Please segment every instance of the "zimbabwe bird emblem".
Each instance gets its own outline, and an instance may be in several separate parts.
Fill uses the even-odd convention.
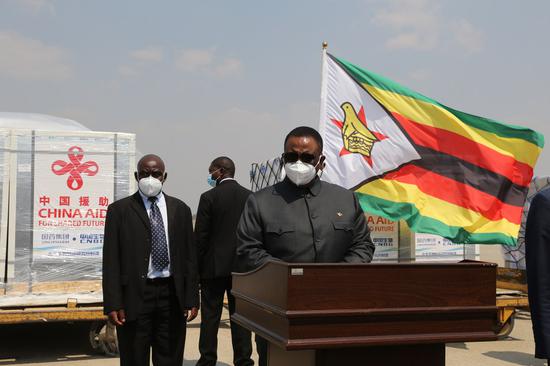
[[[359,113],[356,112],[353,106],[350,102],[345,102],[340,106],[344,113],[344,121],[332,119],[332,121],[341,131],[343,143],[343,147],[339,154],[340,156],[352,153],[360,153],[370,166],[372,166],[372,159],[371,155],[374,144],[387,138],[387,136],[369,129],[367,123],[363,107],[360,108]]]

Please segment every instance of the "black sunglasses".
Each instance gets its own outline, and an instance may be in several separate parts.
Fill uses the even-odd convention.
[[[294,163],[298,161],[299,160],[303,162],[304,163],[309,164],[313,163],[316,158],[315,155],[309,153],[305,153],[299,154],[295,152],[286,152],[282,154],[283,160],[284,158],[285,163]]]

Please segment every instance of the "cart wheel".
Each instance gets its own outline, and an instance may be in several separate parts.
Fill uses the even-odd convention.
[[[515,319],[515,315],[511,315],[508,319],[502,326],[498,334],[498,339],[504,339],[510,335],[514,327]]]
[[[103,353],[108,356],[114,356],[118,355],[118,343],[116,335],[116,327],[108,322],[104,321],[97,321],[92,323],[89,334],[89,341],[91,346],[95,351]]]

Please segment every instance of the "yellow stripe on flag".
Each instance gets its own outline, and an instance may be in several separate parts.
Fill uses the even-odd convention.
[[[466,124],[450,112],[436,105],[413,98],[377,88],[364,83],[363,86],[367,89],[369,93],[385,106],[391,112],[396,112],[408,119],[427,126],[447,130],[484,145],[504,155],[512,157],[518,161],[529,165],[533,167],[542,149],[536,145],[522,139],[516,138],[505,138],[486,131],[481,130]]]
[[[409,203],[414,204],[422,216],[433,218],[447,225],[452,226],[462,227],[470,233],[501,233],[512,237],[516,237],[519,231],[520,225],[512,223],[505,219],[497,220],[493,221],[485,217],[480,213],[453,204],[449,202],[438,199],[423,192],[415,185],[391,180],[377,179],[360,187],[357,192],[375,196],[387,200],[399,203]]]

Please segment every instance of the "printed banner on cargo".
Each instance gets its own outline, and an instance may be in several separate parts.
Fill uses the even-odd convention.
[[[365,216],[370,230],[372,240],[375,245],[375,251],[373,261],[377,261],[398,260],[398,242],[399,234],[398,223],[379,216],[366,214]]]
[[[36,133],[34,146],[33,253],[33,259],[64,259],[71,258],[86,259],[100,259],[102,254],[104,223],[108,204],[112,202],[114,193],[114,156],[112,135],[101,134],[84,137],[70,134],[57,136]]]
[[[437,235],[429,234],[417,233],[415,234],[416,248],[416,261],[455,261],[465,259],[465,248],[463,244],[456,244],[447,239]]]

